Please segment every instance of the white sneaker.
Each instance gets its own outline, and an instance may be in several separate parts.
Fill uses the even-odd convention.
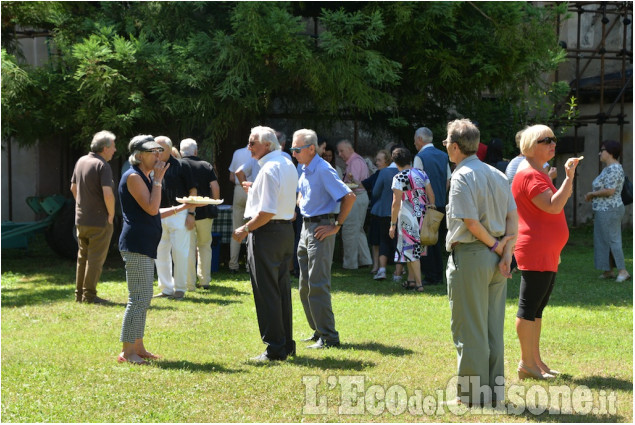
[[[621,273],[617,276],[616,281],[617,282],[623,282],[631,278],[631,277],[628,273],[626,274],[621,274]]]
[[[386,271],[384,270],[378,270],[378,272],[374,275],[373,279],[376,280],[384,280],[386,277]]]
[[[402,280],[402,276],[394,275],[393,276],[393,282],[400,283]]]

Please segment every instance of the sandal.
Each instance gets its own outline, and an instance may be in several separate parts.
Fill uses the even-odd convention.
[[[424,291],[424,289],[423,284],[415,286],[411,289],[415,292],[419,293],[423,293]]]
[[[416,282],[416,281],[405,281],[407,282],[403,285],[406,290],[414,290],[416,287],[417,289]]]

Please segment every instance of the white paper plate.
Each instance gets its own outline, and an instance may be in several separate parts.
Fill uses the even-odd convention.
[[[346,183],[347,186],[352,189],[355,189],[359,187],[359,185],[355,183]]]
[[[214,199],[192,199],[188,197],[182,198],[178,198],[177,196],[176,200],[181,203],[187,203],[197,205],[219,205],[223,203],[225,201],[222,199],[218,200]]]

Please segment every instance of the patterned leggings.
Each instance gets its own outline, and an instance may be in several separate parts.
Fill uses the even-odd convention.
[[[124,314],[120,339],[121,342],[133,343],[144,336],[144,332],[147,312],[153,295],[154,269],[154,259],[142,254],[122,251],[120,252],[125,263],[126,275],[129,293],[128,303]]]

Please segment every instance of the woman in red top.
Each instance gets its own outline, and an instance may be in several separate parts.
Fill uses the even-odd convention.
[[[554,285],[561,251],[568,240],[569,233],[563,209],[568,199],[571,195],[575,171],[579,160],[571,157],[565,164],[566,176],[560,188],[556,188],[544,170],[543,165],[554,157],[557,140],[549,127],[542,125],[534,125],[523,132],[520,144],[521,151],[527,159],[521,164],[512,184],[512,192],[517,205],[519,218],[518,237],[515,249],[515,256],[522,274],[516,328],[521,348],[521,361],[518,368],[518,375],[520,379],[530,378],[541,379],[553,378],[558,372],[551,369],[541,360],[539,346],[542,312],[547,304]]]

